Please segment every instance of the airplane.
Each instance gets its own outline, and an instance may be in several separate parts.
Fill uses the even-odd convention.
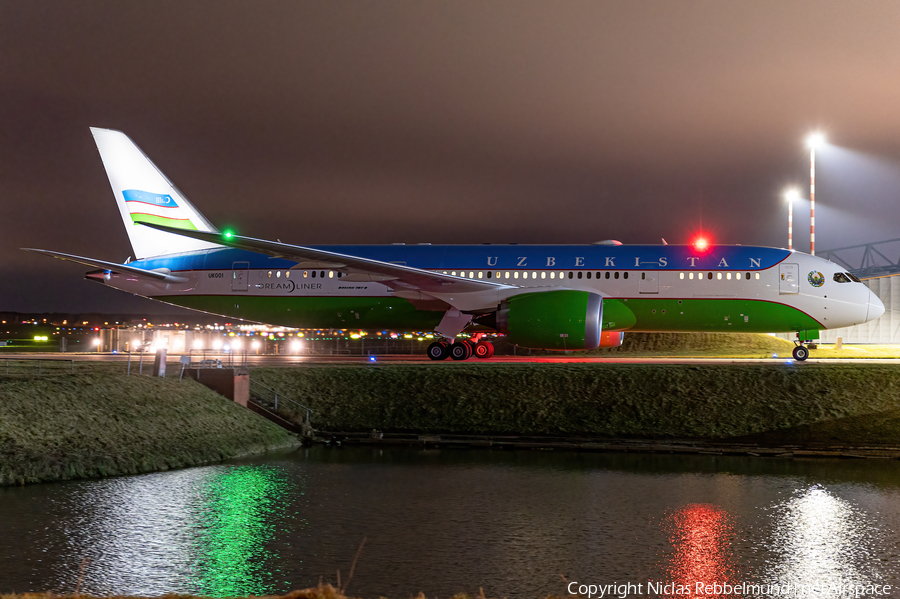
[[[375,329],[434,331],[439,339],[426,348],[431,360],[490,358],[495,348],[483,335],[492,332],[503,334],[509,342],[528,348],[567,351],[620,346],[625,332],[689,332],[798,333],[792,357],[801,362],[809,357],[809,344],[821,331],[873,321],[884,313],[883,303],[859,279],[836,264],[818,257],[781,248],[711,244],[700,238],[689,244],[625,245],[613,240],[587,245],[442,245],[420,244],[303,246],[249,237],[214,227],[125,133],[115,130],[91,128],[136,259],[120,263],[32,248],[24,249],[91,267],[85,278],[140,296],[186,308],[231,318],[296,328]],[[472,333],[471,339],[458,338],[465,331]]]

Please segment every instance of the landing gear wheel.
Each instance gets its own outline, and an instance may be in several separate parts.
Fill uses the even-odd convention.
[[[451,345],[449,349],[450,357],[454,360],[460,361],[468,359],[472,356],[472,347],[466,342],[456,342]]]
[[[447,344],[440,342],[435,342],[430,344],[427,350],[428,357],[432,360],[445,360],[449,354],[449,347]]]
[[[489,342],[482,341],[477,343],[474,349],[474,354],[477,358],[482,359],[488,359],[494,355],[494,349],[493,345]]]
[[[809,349],[802,345],[794,347],[792,354],[794,359],[798,361],[805,361],[809,356]]]

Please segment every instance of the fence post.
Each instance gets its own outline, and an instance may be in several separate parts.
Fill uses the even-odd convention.
[[[42,361],[40,360],[38,360],[38,368],[39,372],[38,373],[40,377],[42,374],[42,368],[41,370]]]
[[[131,352],[129,349],[128,356],[127,375],[128,376],[130,376],[131,358]]]

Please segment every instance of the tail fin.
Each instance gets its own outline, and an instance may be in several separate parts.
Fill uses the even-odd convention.
[[[129,137],[120,131],[96,128],[90,128],[99,151],[136,258],[143,258],[211,248],[219,246],[140,225],[141,222],[156,223],[183,229],[213,232],[218,231],[187,199],[151,161]]]

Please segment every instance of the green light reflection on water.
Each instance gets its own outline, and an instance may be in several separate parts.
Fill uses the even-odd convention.
[[[277,583],[270,568],[278,556],[268,547],[282,515],[282,508],[290,486],[282,470],[271,466],[238,466],[225,469],[208,479],[201,493],[202,498],[198,515],[195,560],[192,569],[199,594],[212,597],[271,594]]]

